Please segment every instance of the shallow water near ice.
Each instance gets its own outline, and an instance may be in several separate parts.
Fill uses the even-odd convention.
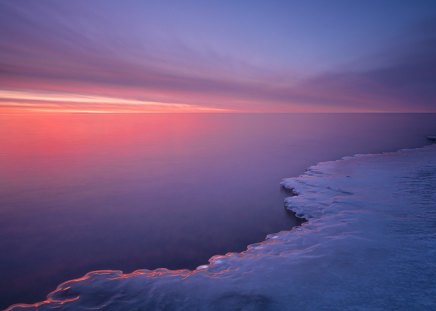
[[[286,199],[286,206],[309,220],[292,230],[269,235],[265,241],[249,246],[245,252],[212,257],[209,265],[200,267],[196,270],[139,270],[126,275],[119,271],[97,271],[63,284],[50,294],[47,301],[31,306],[16,306],[9,310],[68,310],[91,309],[118,310],[435,310],[436,303],[436,145],[376,155],[359,155],[316,165],[299,177],[282,180],[282,185],[298,194]]]
[[[248,244],[262,241],[267,234],[293,228],[299,221],[283,210],[284,194],[278,186],[283,176],[297,176],[313,163],[335,159],[348,154],[375,152],[424,145],[426,136],[435,133],[436,115],[411,115],[360,115],[346,114],[341,115],[222,115],[92,116],[88,115],[0,116],[1,171],[0,188],[0,267],[1,271],[0,294],[3,306],[18,302],[32,302],[43,299],[45,295],[63,281],[81,276],[89,271],[104,269],[130,271],[145,268],[192,268],[205,264],[211,255],[243,251]],[[215,308],[234,308],[244,304],[248,308],[276,308],[285,299],[265,292],[262,283],[269,284],[275,270],[275,263],[285,252],[278,250],[270,256],[259,255],[260,265],[266,273],[264,277],[243,254],[230,257],[243,265],[234,269],[245,273],[250,286],[238,292],[234,286],[243,286],[240,275],[218,265],[220,257],[213,259],[214,265],[206,267],[203,272],[138,271],[128,278],[118,272],[99,272],[73,283],[75,289],[69,292],[64,285],[51,299],[61,299],[63,303],[50,303],[47,308],[62,306],[73,310],[79,306],[121,308],[133,309],[144,304],[171,308],[181,301],[180,308],[190,310],[198,303],[200,309],[215,300]],[[267,244],[280,242],[280,234],[272,237],[266,244],[252,245],[249,252],[261,251]],[[274,288],[289,298],[280,286],[285,281],[278,278]],[[378,221],[368,214],[368,222],[375,225]],[[208,280],[212,277],[217,280],[217,290]],[[145,295],[142,301],[135,300],[135,294]],[[318,290],[323,290],[324,283],[319,279]],[[339,225],[331,218],[331,229]],[[310,227],[307,223],[293,233]],[[302,272],[294,278],[303,278],[306,272]],[[91,293],[90,282],[98,293]],[[323,247],[330,247],[330,243],[322,242]],[[293,200],[304,200],[301,194]],[[316,263],[328,269],[329,264]],[[180,283],[180,279],[195,280]],[[188,290],[199,292],[191,295]],[[185,288],[180,291],[173,286]]]

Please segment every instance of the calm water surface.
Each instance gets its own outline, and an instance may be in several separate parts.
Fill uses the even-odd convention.
[[[357,153],[374,153],[424,145],[426,135],[436,134],[436,114],[186,114],[130,115],[36,114],[32,115],[0,115],[0,309],[12,303],[41,300],[62,281],[81,276],[90,270],[119,269],[127,272],[142,268],[192,268],[205,263],[211,255],[244,250],[247,244],[263,240],[266,234],[287,229],[298,224],[298,220],[285,212],[279,184],[282,178],[299,175],[309,166],[315,163]]]

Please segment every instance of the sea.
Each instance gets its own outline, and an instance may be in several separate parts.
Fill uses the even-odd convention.
[[[405,148],[417,148],[429,143],[425,136],[436,135],[436,114],[392,114],[384,113],[346,114],[78,114],[29,113],[25,114],[0,114],[0,310],[14,303],[31,303],[42,300],[62,282],[80,277],[92,270],[121,270],[128,273],[138,269],[192,269],[207,264],[210,257],[245,250],[249,244],[263,241],[267,235],[300,226],[304,221],[285,208],[284,200],[289,194],[280,185],[283,178],[303,175],[307,168],[319,162],[333,160],[349,155],[387,152]]]

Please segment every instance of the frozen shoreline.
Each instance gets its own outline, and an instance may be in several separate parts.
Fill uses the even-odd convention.
[[[323,162],[311,167],[300,177],[284,179],[281,185],[299,194],[286,199],[286,206],[309,221],[291,230],[269,235],[265,241],[249,246],[246,252],[211,257],[209,266],[202,266],[195,270],[138,270],[130,274],[124,274],[120,271],[95,271],[75,280],[65,282],[49,295],[48,300],[32,305],[14,305],[7,310],[77,310],[91,308],[110,310],[283,310],[428,310],[436,308],[436,200],[436,144],[425,147],[375,155],[358,155],[335,161]]]

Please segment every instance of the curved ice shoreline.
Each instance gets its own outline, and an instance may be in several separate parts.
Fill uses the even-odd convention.
[[[310,221],[291,230],[269,235],[265,241],[249,246],[246,252],[211,257],[209,266],[202,266],[193,271],[185,270],[172,271],[164,269],[136,271],[126,275],[119,271],[94,271],[81,278],[63,283],[45,301],[32,305],[14,305],[7,310],[72,310],[95,309],[118,310],[436,310],[436,144],[426,147],[376,155],[359,155],[335,161],[323,162],[313,166],[302,176],[286,179],[281,184],[300,195],[286,198],[286,206]]]

